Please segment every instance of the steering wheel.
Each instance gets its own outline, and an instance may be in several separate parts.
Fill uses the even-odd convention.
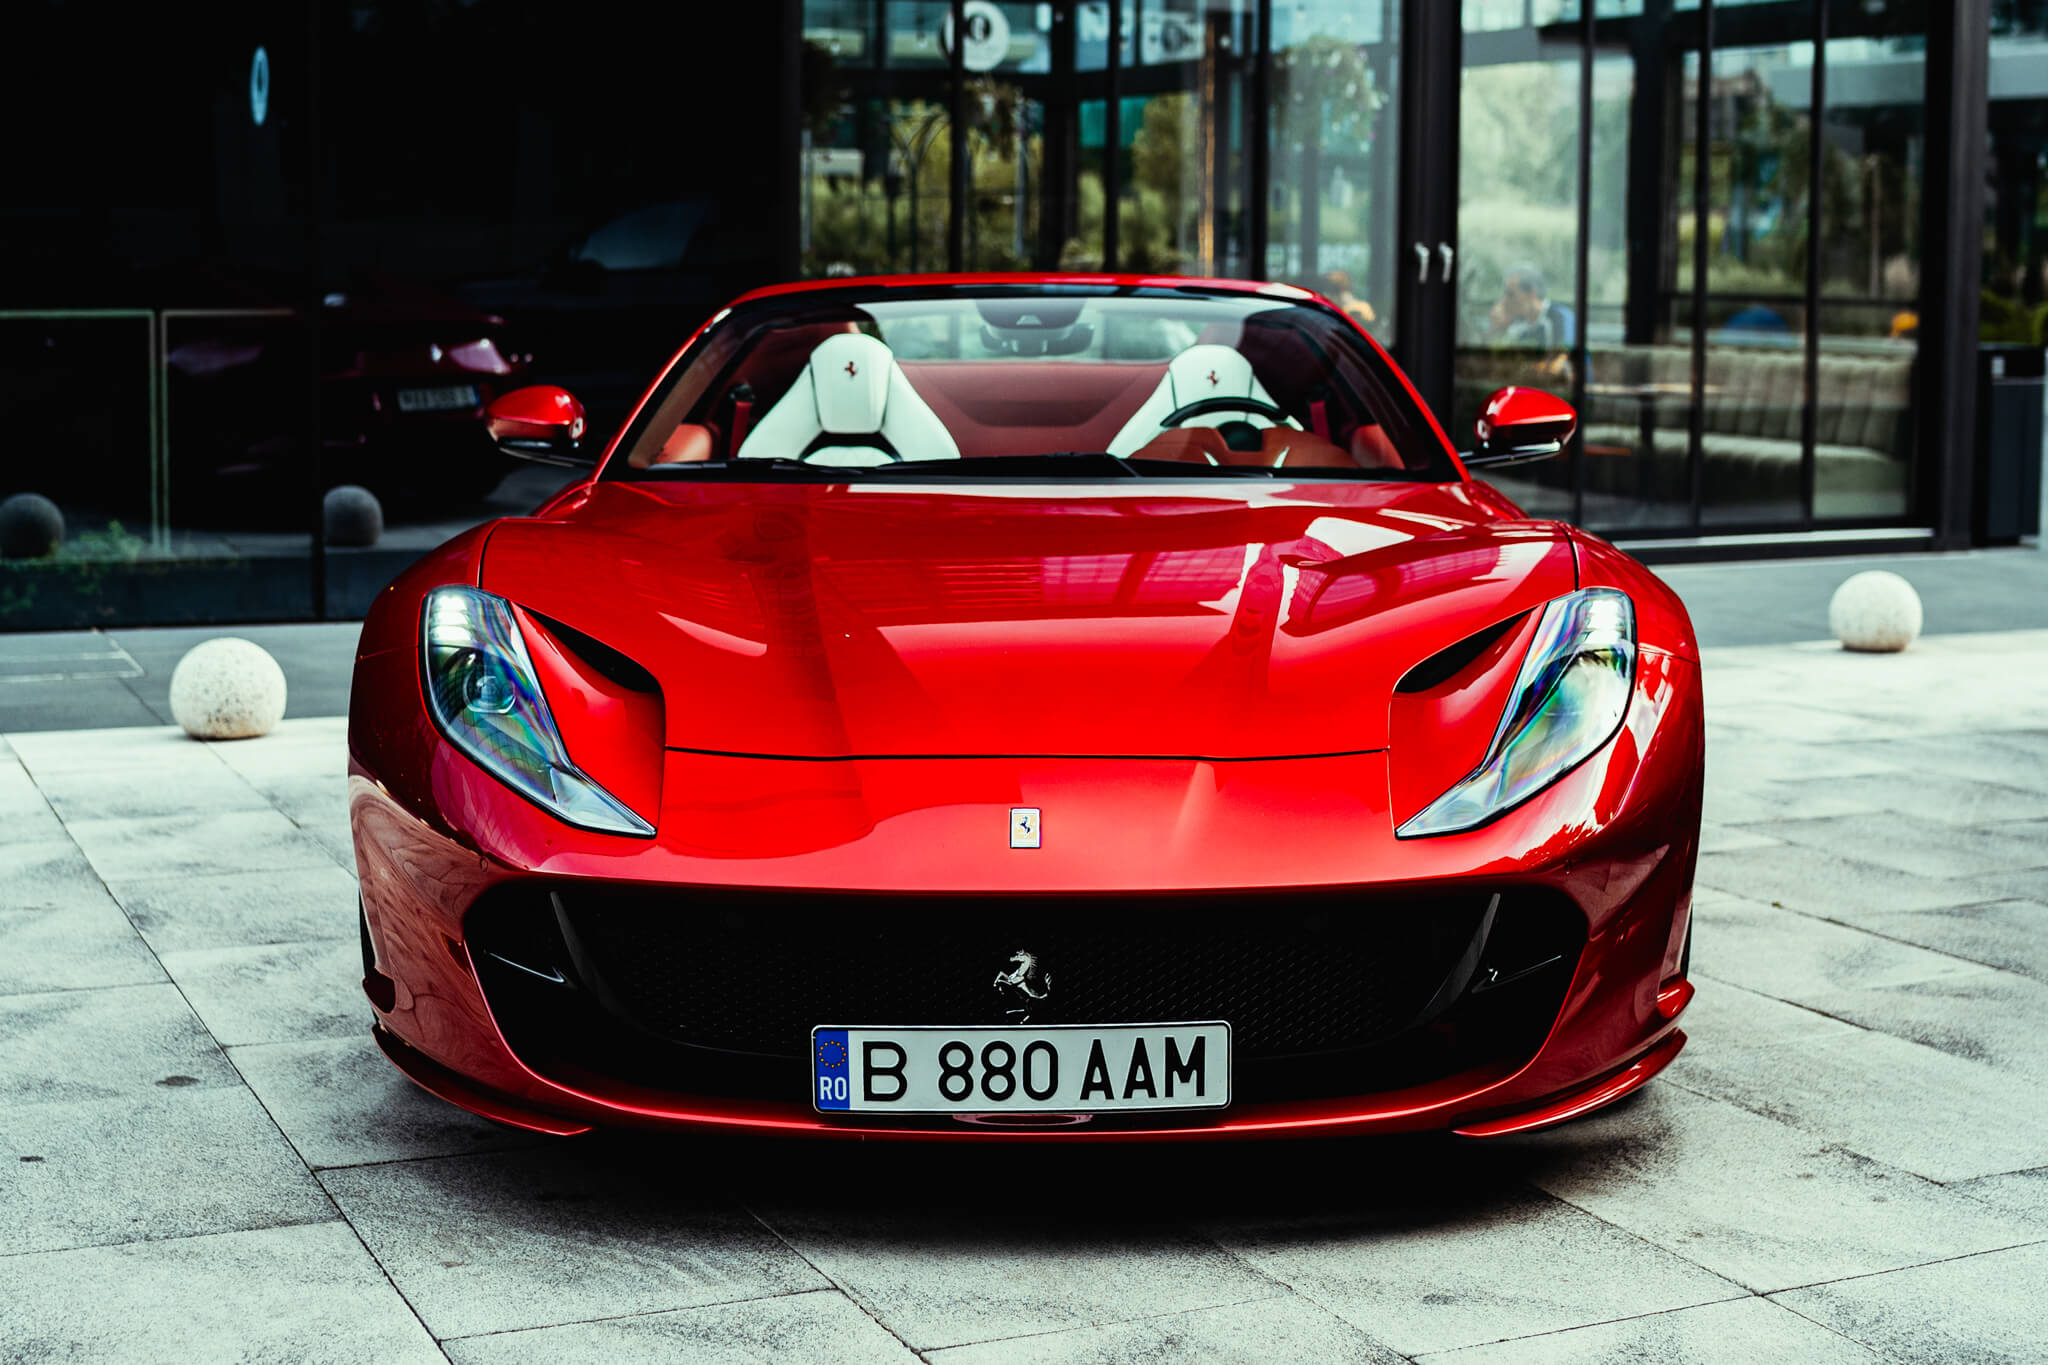
[[[1192,418],[1219,412],[1251,413],[1269,418],[1277,424],[1286,425],[1292,423],[1290,416],[1275,404],[1248,397],[1233,397],[1217,396],[1194,401],[1171,412],[1161,419],[1159,425],[1163,428],[1176,428]]]

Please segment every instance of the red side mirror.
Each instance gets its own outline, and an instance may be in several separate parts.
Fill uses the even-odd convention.
[[[1547,458],[1560,454],[1577,428],[1577,416],[1570,404],[1542,390],[1512,386],[1495,392],[1475,425],[1476,447],[1464,460],[1467,467],[1508,465]]]
[[[586,465],[593,462],[578,453],[586,428],[585,410],[578,400],[561,388],[543,385],[515,389],[495,399],[485,410],[486,429],[502,451],[515,457],[560,465]]]

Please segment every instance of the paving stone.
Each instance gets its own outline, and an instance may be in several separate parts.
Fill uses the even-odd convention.
[[[361,988],[360,938],[242,948],[226,948],[162,954],[160,961],[217,1039],[226,1046],[360,1035],[367,1027],[370,1013]]]
[[[1697,907],[1693,965],[1701,973],[1780,999],[1805,1003],[1809,996],[1844,987],[1884,985],[1983,970],[1969,961],[1753,901],[1730,900]]]
[[[0,1348],[10,1360],[125,1362],[226,1360],[316,1362],[433,1362],[443,1359],[434,1343],[344,1223],[331,1221],[298,1226],[18,1256],[6,1261],[7,1301],[0,1309]]]
[[[59,773],[98,770],[131,773],[149,772],[163,774],[209,768],[219,765],[212,746],[192,739],[174,724],[78,730],[55,730],[36,732],[10,732],[9,739],[16,756],[37,780]]]
[[[235,1047],[230,1054],[234,1065],[307,1164],[318,1168],[451,1155],[533,1145],[544,1140],[482,1119],[420,1089],[395,1069],[370,1036],[366,1021],[360,1021],[356,1036],[326,1040]]]
[[[156,951],[166,953],[344,938],[357,933],[358,893],[355,880],[343,868],[329,865],[273,871],[114,881],[109,886],[135,927]]]
[[[1881,1353],[1887,1359],[1914,1365],[1949,1365],[1953,1362],[2041,1361],[2048,1353],[2042,1330],[2042,1305],[2048,1294],[2048,1243],[1984,1254],[1889,1273],[1794,1290],[1773,1297],[1775,1301]]]
[[[203,812],[133,819],[67,821],[68,832],[101,877],[111,882],[156,877],[329,866],[334,860],[331,854],[277,811],[267,809],[217,813]]]
[[[445,1341],[448,1358],[460,1365],[575,1365],[579,1362],[688,1361],[695,1365],[783,1365],[787,1362],[817,1361],[843,1365],[913,1365],[919,1358],[840,1293],[828,1289],[695,1308]]]
[[[904,1198],[792,1201],[785,1196],[754,1206],[760,1217],[917,1351],[1242,1302],[1280,1291],[1280,1286],[1196,1233],[1107,1196],[1117,1218],[1091,1218],[1047,1199],[995,1197],[987,1207],[961,1207],[953,1196],[937,1206],[920,1192],[964,1187],[926,1166],[926,1177],[914,1185],[880,1177]],[[865,1167],[871,1171],[905,1171],[899,1162],[887,1160]]]
[[[1980,968],[1968,972],[1879,987],[1822,992],[1807,1001],[1815,1008],[1852,1023],[2043,1082],[2048,1077],[2048,984],[1994,969]]]
[[[1743,790],[1783,782],[1900,771],[1900,764],[1889,758],[1891,745],[1808,743],[1792,739],[1761,746],[1730,732],[1725,743],[1710,742],[1720,734],[1720,711],[1711,699],[1720,682],[1711,672],[1705,681],[1709,695],[1708,727],[1710,735],[1705,764],[1706,791],[1710,794],[1718,789]]]
[[[1506,1190],[1485,1199],[1460,1199],[1452,1187],[1408,1193],[1409,1204],[1373,1206],[1332,1191],[1332,1211],[1217,1226],[1218,1237],[1246,1260],[1400,1353],[1416,1355],[1738,1297],[1744,1292],[1736,1284],[1544,1193]]]
[[[1893,773],[1861,774],[1781,783],[1778,788],[1796,800],[1813,803],[1805,813],[1814,816],[1838,813],[1819,808],[1830,802],[1862,803],[1870,810],[1884,810],[1945,824],[1992,824],[2011,821],[2048,819],[2048,790],[1998,784],[1939,772],[1904,771]]]
[[[1789,1310],[1757,1297],[1661,1313],[1418,1358],[1427,1365],[1638,1365],[1715,1365],[1739,1361],[1746,1365],[1875,1365],[1877,1357],[1865,1348]]]
[[[2031,1170],[2005,1173],[1956,1183],[1948,1188],[2009,1214],[2027,1219],[2048,1230],[2048,1166]]]
[[[1913,731],[1897,721],[1875,720],[1828,707],[1781,701],[1752,701],[1727,707],[1713,702],[1712,722],[1719,730],[1737,732],[1753,737],[1748,742],[1796,741],[1814,743],[1849,740],[1865,743],[1905,737]]]
[[[1807,913],[1854,923],[1861,914],[1946,907],[1990,900],[1980,883],[1911,875],[1884,864],[1847,857],[1802,843],[1790,844],[1701,855],[1696,876],[1701,885],[1763,903],[1775,903]]]
[[[1962,778],[2048,792],[2048,728],[2025,730],[2007,730],[1963,736],[1909,737],[1885,745],[1886,758],[1904,767],[1948,773]],[[2026,686],[2038,689],[2038,677]]]
[[[160,982],[166,979],[153,954],[112,898],[95,881],[90,888],[81,888],[60,906],[0,907],[0,995]]]
[[[90,768],[41,774],[36,783],[58,816],[66,822],[81,820],[122,820],[185,815],[195,811],[218,812],[264,810],[270,803],[242,777],[218,762],[179,764],[173,773],[160,775],[151,769]]]
[[[164,1088],[152,1095],[74,1103],[0,1106],[0,1209],[0,1255],[324,1221],[333,1218],[333,1207],[251,1094],[239,1086]]]
[[[279,781],[309,780],[329,776],[343,782],[347,764],[347,716],[286,719],[259,741],[219,745],[215,751],[221,761],[261,788]]]
[[[0,844],[0,888],[4,888],[6,909],[44,909],[102,902],[107,892],[89,861],[69,837],[60,833],[56,838]]]
[[[1673,1075],[1683,1075],[1689,1058],[1723,1053],[1736,1049],[1787,1046],[1815,1038],[1856,1032],[1856,1026],[1799,1005],[1787,1003],[1705,975],[1700,969],[1703,960],[1712,960],[1708,949],[1718,952],[1718,937],[1709,935],[1704,942],[1696,937],[1694,948],[1694,997],[1680,1020],[1690,1042],[1674,1064]]]
[[[1283,1360],[1295,1365],[1397,1365],[1403,1358],[1299,1295],[1284,1295],[1235,1305],[945,1349],[928,1354],[928,1360],[951,1365],[1136,1365],[1140,1362],[1179,1360],[1257,1365]]]
[[[1777,822],[1769,828],[1773,836],[1926,878],[1945,878],[2048,865],[2048,821],[2018,821],[1958,827],[1895,812]]]
[[[264,799],[308,832],[335,833],[347,837],[349,830],[348,790],[344,773],[338,769],[332,773],[263,782],[256,788]]]
[[[2026,1222],[2006,1217],[1909,1173],[1868,1160],[1727,1103],[1692,1094],[1675,1085],[1652,1085],[1635,1104],[1620,1106],[1555,1130],[1508,1140],[1525,1146],[1535,1163],[1529,1179],[1550,1194],[1746,1287],[1765,1292],[2021,1243],[2039,1235]]]
[[[551,1144],[539,1150],[327,1170],[320,1178],[386,1271],[437,1337],[463,1336],[734,1301],[827,1286],[827,1281],[750,1215],[712,1193],[723,1184],[666,1143],[667,1161],[612,1159],[617,1148],[589,1141]]]
[[[239,1077],[174,985],[159,984],[0,997],[0,1105],[24,1105],[147,1096],[152,1087],[239,1086]]]
[[[1701,852],[1719,852],[1776,845],[1781,842],[1764,834],[1743,829],[1736,826],[1716,823],[1711,818],[1702,822],[1700,838]]]
[[[0,844],[11,844],[68,840],[63,827],[41,791],[20,764],[10,758],[0,758]]]
[[[2038,1087],[1990,1067],[1881,1033],[1865,1031],[1779,1048],[1690,1056],[1683,1084],[1789,1124],[1831,1143],[1943,1183],[2048,1164],[2048,1099]]]
[[[1849,816],[1874,813],[1880,808],[1867,801],[1817,792],[1825,784],[1782,781],[1717,782],[1710,776],[1704,794],[1703,816],[1706,821],[1715,822],[1751,840],[1770,838],[1769,826],[1779,820],[1834,816]],[[1720,736],[1710,733],[1708,741],[1710,748],[1720,742]],[[1741,748],[1748,741],[1731,738],[1727,743]],[[1738,846],[1768,846],[1757,842]],[[1718,848],[1706,851],[1728,851]]]
[[[1868,915],[1859,924],[1872,932],[1943,951],[1973,961],[2048,982],[2048,904],[2038,900],[2007,900],[1924,911]]]

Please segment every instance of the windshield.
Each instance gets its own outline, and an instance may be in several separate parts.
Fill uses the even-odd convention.
[[[1332,309],[1290,298],[1189,288],[1038,285],[895,287],[856,285],[771,297],[737,307],[707,330],[634,424],[606,477],[995,477],[1011,480],[1148,476],[1237,476],[1447,480],[1456,476],[1440,442],[1385,360]]]

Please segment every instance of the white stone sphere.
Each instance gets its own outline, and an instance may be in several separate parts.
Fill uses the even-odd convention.
[[[1922,604],[1912,585],[1898,574],[1881,570],[1859,572],[1843,582],[1833,595],[1829,608],[1829,628],[1847,650],[1870,652],[1894,652],[1906,650],[1920,634],[1923,622]]]
[[[25,491],[0,500],[0,558],[42,558],[55,554],[64,539],[65,523],[60,508],[45,496]]]
[[[328,490],[323,499],[324,539],[332,547],[370,547],[376,544],[384,529],[384,519],[380,502],[370,490],[358,485],[340,485]]]
[[[279,665],[267,651],[247,639],[223,637],[204,641],[187,652],[172,673],[169,699],[174,719],[190,736],[207,740],[259,737],[272,729],[282,717],[286,703],[286,679]]]

